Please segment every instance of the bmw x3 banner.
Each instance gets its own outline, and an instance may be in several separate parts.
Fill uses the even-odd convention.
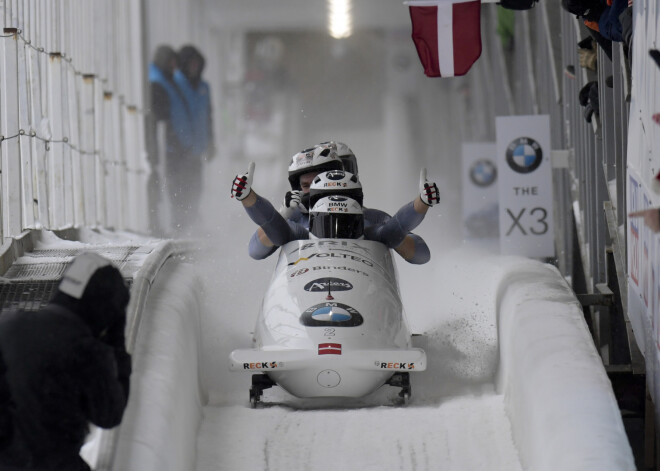
[[[551,150],[550,145],[550,120],[548,115],[496,117],[497,162],[498,172],[500,248],[502,254],[519,255],[537,258],[555,257],[554,239]]]
[[[462,148],[462,201],[463,231],[465,239],[480,240],[490,239],[496,241],[499,235],[499,212],[497,178],[497,163],[496,143],[463,143]]]
[[[480,23],[481,0],[411,0],[403,3],[409,7],[412,24],[412,38],[423,66],[425,75],[432,77],[445,77],[460,76],[466,74],[479,57],[482,49]]]

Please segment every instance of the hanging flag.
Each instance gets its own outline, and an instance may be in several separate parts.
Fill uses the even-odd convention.
[[[482,47],[481,43],[480,22],[481,0],[411,0],[403,3],[409,6],[412,23],[412,38],[423,66],[425,75],[432,77],[445,77],[460,76],[466,74],[472,65],[480,56]]]

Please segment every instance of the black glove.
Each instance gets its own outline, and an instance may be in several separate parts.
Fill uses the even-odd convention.
[[[582,106],[586,106],[589,102],[589,93],[592,86],[592,85],[596,83],[595,81],[591,81],[586,84],[579,92],[579,97],[578,95],[580,105]]]
[[[598,83],[594,81],[589,91],[589,103],[592,107],[596,115],[599,115],[599,102],[598,87]]]
[[[585,107],[583,115],[587,123],[591,123],[592,121],[592,115],[594,114],[594,110],[590,103],[586,105],[588,106]]]

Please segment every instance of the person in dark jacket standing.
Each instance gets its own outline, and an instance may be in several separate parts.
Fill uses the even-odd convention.
[[[183,95],[174,81],[174,75],[177,65],[177,54],[171,46],[161,45],[156,50],[149,66],[148,74],[150,87],[150,108],[146,121],[146,144],[151,173],[148,185],[149,207],[151,218],[150,227],[152,234],[159,235],[162,231],[162,224],[158,209],[160,201],[162,176],[158,171],[162,155],[173,154],[178,156],[181,152],[181,146],[176,134],[176,129],[182,126],[179,121],[186,122],[187,116]],[[164,146],[159,142],[158,123],[164,123],[165,133]],[[167,156],[163,160],[168,161]]]
[[[204,163],[213,158],[215,152],[210,94],[210,86],[201,78],[205,65],[205,59],[195,46],[185,45],[177,52],[178,68],[174,74],[174,80],[184,99],[184,109],[181,113],[176,109],[171,109],[171,115],[180,147],[178,154],[168,153],[167,172],[169,194],[173,208],[174,225],[181,233],[189,233],[191,224],[195,223],[198,217],[199,203],[202,190]],[[186,117],[185,123],[179,118],[184,112]]]
[[[125,348],[124,332],[129,292],[119,271],[108,260],[94,253],[85,253],[76,257],[66,270],[56,293],[48,305],[40,311],[13,310],[0,315],[0,471],[31,470],[89,471],[89,467],[79,455],[90,423],[103,428],[112,428],[120,423],[128,400],[131,359]]]

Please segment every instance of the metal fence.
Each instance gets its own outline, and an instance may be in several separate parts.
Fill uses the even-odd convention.
[[[143,71],[145,66],[142,51],[142,12],[140,2],[124,0],[8,0],[0,3],[3,27],[0,43],[0,107],[1,235],[5,238],[18,236],[23,230],[39,228],[58,230],[74,227],[103,227],[144,232],[148,229],[146,189],[148,166],[144,148]]]

